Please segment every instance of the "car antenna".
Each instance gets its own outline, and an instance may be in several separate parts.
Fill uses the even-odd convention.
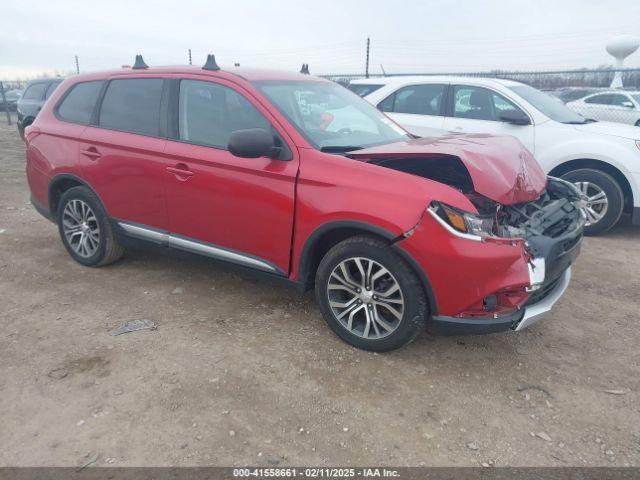
[[[215,57],[213,54],[209,54],[207,57],[206,61],[202,69],[207,70],[216,71],[220,70],[220,68],[216,62]]]
[[[130,68],[135,69],[145,69],[149,68],[148,66],[144,61],[142,55],[138,54],[135,58],[135,62],[133,66]]]
[[[300,71],[301,74],[310,74],[309,69],[309,65],[307,64],[302,64]]]

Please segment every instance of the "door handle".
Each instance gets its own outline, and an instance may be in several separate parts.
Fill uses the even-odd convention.
[[[178,180],[185,181],[189,178],[194,175],[194,172],[190,171],[187,165],[183,163],[179,163],[173,167],[166,167],[166,171],[175,175]]]
[[[93,160],[97,160],[102,156],[95,147],[91,146],[87,148],[80,151],[80,153],[86,156],[90,159]]]

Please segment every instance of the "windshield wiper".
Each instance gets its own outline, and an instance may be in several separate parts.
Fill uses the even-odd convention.
[[[356,150],[360,150],[364,147],[358,146],[349,146],[333,145],[331,146],[325,146],[320,149],[322,152],[335,153],[342,153]]]

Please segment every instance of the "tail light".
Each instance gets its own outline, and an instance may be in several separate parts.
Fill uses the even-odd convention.
[[[38,135],[39,135],[40,131],[39,127],[32,125],[30,125],[25,128],[25,131],[24,140],[27,145]]]

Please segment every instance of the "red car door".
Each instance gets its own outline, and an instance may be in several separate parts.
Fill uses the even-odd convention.
[[[82,134],[79,154],[84,176],[97,193],[111,218],[164,230],[169,228],[164,193],[165,162],[163,156],[166,140],[160,137],[160,107],[164,80],[159,78],[113,79],[107,87],[100,109],[97,126],[88,126]]]
[[[288,274],[293,226],[295,182],[299,164],[299,157],[294,145],[266,109],[249,94],[233,84],[222,80],[210,81],[182,78],[176,85],[174,99],[174,139],[167,142],[165,153],[167,157],[165,180],[169,221],[173,246],[206,254],[244,265],[280,274]],[[238,158],[227,150],[228,140],[232,131],[249,128],[263,128],[271,131],[282,143],[285,160],[266,158]]]

